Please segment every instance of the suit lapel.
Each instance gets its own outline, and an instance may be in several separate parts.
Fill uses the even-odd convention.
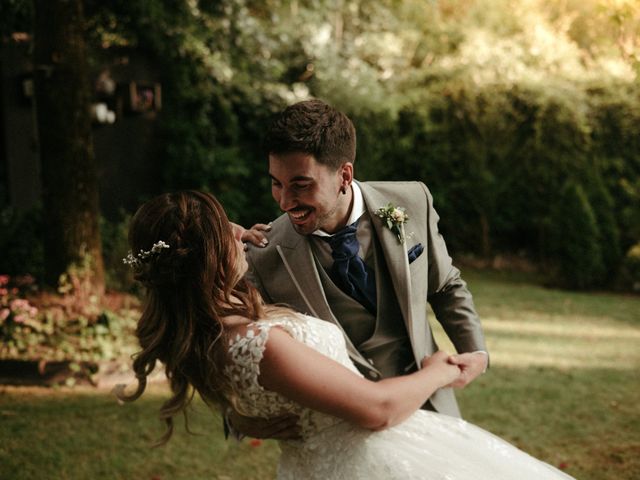
[[[276,248],[292,280],[312,315],[327,321],[334,321],[330,310],[323,290],[309,242],[306,238],[295,231],[289,222],[286,224],[287,231],[280,243]]]
[[[413,317],[411,306],[411,281],[406,249],[406,244],[401,244],[393,232],[387,228],[380,218],[376,214],[377,209],[388,204],[391,199],[382,197],[376,190],[365,184],[359,182],[367,210],[369,214],[376,233],[380,242],[398,301],[412,344],[414,344]]]

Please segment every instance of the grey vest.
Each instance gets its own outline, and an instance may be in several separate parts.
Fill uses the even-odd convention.
[[[367,260],[367,264],[375,266],[377,294],[377,316],[375,317],[360,304],[337,287],[322,267],[316,256],[315,262],[328,303],[334,316],[357,350],[381,373],[383,378],[397,376],[415,370],[415,362],[410,342],[385,261],[377,238],[374,233],[372,244],[374,253]],[[371,371],[364,371],[363,367],[356,363],[364,375],[376,380],[378,375]]]

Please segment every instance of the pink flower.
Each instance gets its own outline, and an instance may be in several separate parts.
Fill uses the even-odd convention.
[[[26,319],[26,316],[22,314],[21,314],[14,316],[14,321],[17,323],[24,323]]]
[[[10,279],[9,275],[0,275],[0,285],[6,285],[9,283],[9,279]]]
[[[10,308],[15,311],[17,310],[21,310],[30,308],[29,302],[27,300],[23,299],[15,299],[10,302]]]
[[[396,207],[391,214],[392,217],[395,222],[403,223],[406,219],[406,214],[401,210],[397,208]]]
[[[30,306],[29,312],[30,316],[34,317],[38,314],[38,310],[37,308],[32,306],[31,308]]]
[[[0,296],[3,296],[8,295],[8,291],[7,289],[2,287],[1,289],[0,287]]]
[[[4,322],[9,316],[11,312],[10,311],[10,310],[6,308],[2,308],[4,309],[0,310],[0,322]]]

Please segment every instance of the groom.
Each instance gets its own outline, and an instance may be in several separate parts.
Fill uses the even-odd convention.
[[[453,386],[463,387],[485,371],[488,361],[482,330],[470,293],[447,252],[444,240],[438,231],[438,216],[433,207],[431,194],[423,183],[415,182],[359,182],[354,179],[356,141],[355,128],[347,116],[319,100],[309,100],[290,106],[277,117],[268,130],[265,147],[268,154],[273,196],[284,214],[274,221],[262,247],[250,245],[247,253],[252,281],[268,303],[282,303],[337,325],[344,333],[350,357],[365,377],[373,380],[413,372],[424,356],[433,354],[437,350],[427,318],[427,300],[459,353],[449,360],[459,365],[462,373]],[[445,387],[430,398],[424,407],[455,416],[460,415],[452,390]],[[385,218],[379,217],[379,208],[388,207]]]

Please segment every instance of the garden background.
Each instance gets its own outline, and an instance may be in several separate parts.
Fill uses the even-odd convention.
[[[0,457],[12,473],[0,471],[1,478],[21,478],[14,471],[48,471],[48,478],[128,478],[132,475],[151,478],[251,477],[244,470],[224,469],[222,457],[210,462],[211,447],[198,446],[203,462],[181,473],[183,451],[168,450],[176,459],[146,471],[88,459],[103,470],[74,473],[65,457],[83,445],[104,448],[98,441],[72,442],[54,460],[35,452],[26,459],[16,454],[37,433],[23,422],[31,414],[39,426],[76,417],[61,406],[68,401],[88,416],[105,407],[120,421],[137,421],[138,433],[120,440],[129,443],[152,437],[154,408],[153,394],[148,408],[119,413],[104,390],[69,389],[74,383],[117,376],[136,346],[130,343],[140,297],[121,259],[127,254],[126,227],[135,206],[155,193],[184,188],[210,190],[222,201],[232,219],[247,226],[276,217],[260,141],[270,116],[288,104],[311,97],[320,97],[351,116],[358,132],[356,175],[360,180],[421,180],[431,188],[449,249],[470,283],[485,321],[493,366],[488,375],[460,395],[466,416],[538,454],[582,478],[631,478],[639,472],[640,435],[637,423],[638,359],[640,262],[640,5],[635,0],[352,0],[174,1],[4,0],[0,8],[3,53],[19,45],[29,56],[32,92],[26,101],[33,114],[33,149],[37,157],[38,201],[26,208],[17,201],[20,184],[11,180],[17,160],[3,150],[0,160],[0,352],[5,376],[20,362],[35,362],[35,371],[23,370],[23,382],[48,374],[50,383],[64,383],[62,390],[2,389],[2,421],[16,438],[0,447]],[[148,170],[107,177],[109,171],[137,162],[99,147],[105,136],[132,119],[153,125],[152,142],[128,142],[130,152],[143,148]],[[155,77],[148,91],[105,89],[116,63],[141,57],[154,66]],[[275,446],[267,443],[258,461],[256,479],[271,475]],[[6,100],[0,104],[3,148],[12,142]],[[94,108],[101,101],[116,114],[114,123],[102,123]],[[218,448],[242,458],[245,446],[217,442]],[[127,196],[117,191],[127,180],[137,186]],[[510,421],[510,414],[522,419],[527,428]],[[12,69],[3,54],[2,71]],[[581,418],[565,422],[571,412]],[[116,431],[103,438],[121,438]]]

